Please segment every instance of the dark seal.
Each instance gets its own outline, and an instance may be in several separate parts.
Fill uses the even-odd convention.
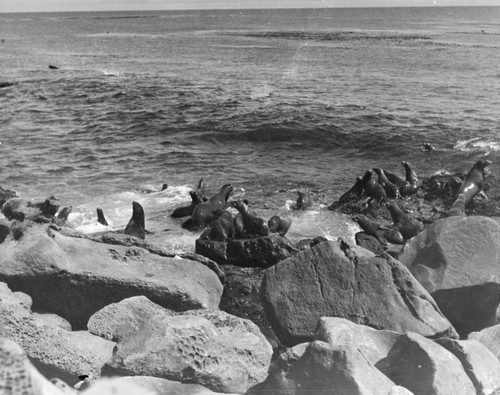
[[[385,201],[387,197],[386,193],[384,189],[373,177],[373,170],[367,170],[364,175],[363,180],[364,194],[374,200],[380,203]]]
[[[264,219],[249,211],[248,205],[242,201],[238,200],[231,203],[233,207],[237,209],[242,216],[243,220],[244,228],[243,233],[245,236],[252,237],[266,236],[269,235],[269,227]]]
[[[97,213],[97,219],[98,223],[102,224],[103,225],[108,226],[108,222],[106,220],[102,209],[100,208],[98,208],[96,209]]]
[[[472,167],[466,175],[464,181],[457,194],[457,198],[461,194],[465,194],[465,206],[469,205],[474,197],[482,191],[484,187],[484,180],[486,175],[485,170],[492,162],[488,160],[483,159],[477,161]]]
[[[190,219],[184,222],[182,226],[185,228],[194,230],[202,228],[206,226],[217,219],[216,210],[222,210],[224,209],[231,194],[234,188],[231,184],[225,184],[218,193],[214,195],[207,201],[197,205],[194,209]]]
[[[308,190],[306,191],[297,191],[298,195],[296,202],[296,204],[294,208],[298,210],[305,210],[309,209],[312,205],[312,200],[310,196],[310,192]]]
[[[124,234],[133,236],[137,237],[141,239],[145,239],[145,219],[143,207],[138,203],[134,201],[132,204],[133,210],[132,216],[125,229]]]
[[[418,189],[419,185],[419,181],[417,175],[410,164],[406,161],[401,162],[405,170],[405,184],[399,188],[401,196],[408,196],[416,193]]]
[[[359,176],[358,176],[353,186],[347,191],[342,195],[340,197],[338,200],[338,204],[344,204],[349,202],[358,201],[362,196],[364,189],[364,184],[363,177]]]
[[[269,231],[272,233],[276,233],[283,237],[284,236],[285,236],[291,226],[293,220],[289,219],[284,219],[278,216],[279,215],[274,215],[276,216],[271,217],[268,222]]]
[[[233,222],[233,218],[230,212],[223,210],[219,215],[219,217],[204,231],[200,237],[202,239],[206,239],[214,241],[224,241],[235,238],[235,227]]]
[[[405,214],[395,201],[389,201],[386,205],[391,215],[393,221],[393,225],[401,234],[405,240],[412,238],[423,230],[423,224]]]
[[[197,191],[193,190],[192,189],[189,193],[192,201],[190,205],[176,208],[171,214],[172,219],[173,218],[179,218],[186,217],[192,215],[193,211],[194,211],[195,207],[204,202],[202,195]]]
[[[379,168],[374,168],[373,171],[377,174],[378,178],[378,182],[384,189],[388,198],[400,198],[400,193],[398,188],[396,185],[389,181],[383,169]]]

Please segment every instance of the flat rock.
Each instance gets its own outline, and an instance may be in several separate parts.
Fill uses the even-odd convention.
[[[248,320],[241,319],[220,311],[202,309],[178,313],[161,307],[153,303],[143,296],[137,296],[105,307],[91,317],[88,323],[90,332],[108,339],[113,339],[118,343],[111,366],[121,373],[159,377],[182,382],[200,384],[214,391],[242,393],[266,379],[272,355],[272,348],[255,324]]]
[[[414,333],[407,333],[397,340],[387,357],[378,362],[375,366],[383,373],[397,384],[410,390],[416,395],[463,395],[476,394],[474,386],[464,369],[459,359],[450,352],[433,341]]]
[[[75,329],[84,329],[89,317],[104,306],[135,295],[146,295],[158,304],[177,311],[200,308],[218,308],[223,288],[217,274],[201,263],[191,259],[162,256],[140,247],[101,243],[84,238],[69,237],[45,226],[38,225],[31,228],[17,241],[12,238],[6,239],[0,246],[0,281],[6,281],[11,289],[28,293],[33,299],[33,309],[56,313],[69,321]]]
[[[294,247],[286,238],[282,237],[272,232],[269,236],[265,236],[245,239],[235,239],[224,241],[216,241],[201,239],[196,239],[196,253],[213,260],[219,264],[231,264],[237,266],[267,268],[297,253],[298,249]]]
[[[36,368],[46,377],[58,377],[71,384],[76,384],[79,375],[85,374],[95,377],[99,377],[103,368],[111,360],[115,343],[90,334],[86,332],[69,332],[46,322],[40,323],[22,303],[10,290],[5,283],[0,283],[0,336],[8,338],[18,343],[27,354]]]
[[[469,333],[475,331],[479,331],[495,324],[497,311],[500,301],[500,284],[489,282],[481,284],[465,287],[445,289],[441,289],[433,293],[432,296],[444,315],[452,324],[459,334],[461,338],[466,338]]]
[[[440,339],[436,342],[455,355],[460,361],[466,372],[474,385],[477,394],[481,394],[488,395],[493,394],[495,390],[500,389],[500,362],[496,356],[492,353],[481,343],[475,340],[462,340]]]
[[[422,232],[406,243],[400,255],[399,259],[430,293],[442,289],[456,288],[475,285],[487,282],[500,282],[500,224],[491,218],[480,216],[471,216],[467,217],[451,217],[440,220],[429,226]]]
[[[411,331],[430,337],[450,336],[457,337],[455,330],[442,314],[432,298],[401,263],[389,256],[379,257],[360,247],[347,245],[344,241],[321,243],[271,267],[266,271],[262,286],[262,300],[268,319],[280,340],[286,345],[293,345],[305,341],[312,340],[318,320],[322,317],[339,317],[378,329],[385,329],[403,333]]]
[[[352,345],[333,346],[321,341],[314,341],[310,343],[304,343],[296,346],[281,355],[270,371],[269,377],[260,390],[265,393],[288,395],[328,393],[334,395],[386,395],[396,385],[377,369]]]

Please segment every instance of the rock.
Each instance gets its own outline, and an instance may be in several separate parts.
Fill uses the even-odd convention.
[[[496,314],[500,301],[500,284],[489,282],[482,284],[466,287],[443,289],[437,291],[431,294],[444,316],[448,319],[457,331],[461,338],[466,338],[469,333],[475,331],[479,331],[495,324]]]
[[[43,377],[32,365],[23,349],[15,342],[9,339],[0,337],[0,388],[2,395],[63,395],[65,394]]]
[[[114,339],[118,342],[111,367],[131,375],[143,375],[159,377],[183,382],[200,384],[214,391],[244,393],[251,387],[265,380],[271,360],[272,348],[265,338],[251,321],[238,318],[221,311],[209,310],[195,310],[179,313],[165,309],[153,303],[143,296],[137,296],[106,307],[92,316],[88,324],[90,332],[108,339]]]
[[[55,314],[49,313],[33,312],[32,315],[35,320],[37,320],[40,325],[47,324],[58,327],[67,331],[71,331],[72,329],[71,325],[68,321],[61,317]]]
[[[8,220],[14,220],[24,221],[25,219],[30,220],[35,222],[46,223],[50,222],[51,218],[56,214],[61,204],[59,200],[52,195],[43,201],[37,201],[33,202],[22,198],[12,198],[3,203],[2,212]]]
[[[322,317],[339,317],[379,329],[386,329],[404,333],[410,331],[418,333],[428,337],[457,336],[452,326],[441,313],[432,298],[401,263],[389,256],[377,257],[369,251],[357,246],[350,246],[342,241],[337,242],[323,242],[312,248],[300,252],[293,257],[279,263],[266,271],[262,286],[262,302],[270,323],[281,341],[286,345],[292,345],[312,339],[318,320]]]
[[[486,346],[499,360],[500,358],[500,324],[498,325],[492,326],[484,329],[478,332],[473,332],[469,334],[468,339],[471,340],[476,340],[480,342]]]
[[[55,216],[58,210],[61,205],[61,203],[58,199],[53,196],[49,196],[49,197],[42,201],[36,201],[32,203],[32,207],[37,207],[40,211],[41,215],[45,216],[46,217],[51,217]]]
[[[40,324],[38,320],[33,317],[31,313],[9,289],[5,283],[0,283],[0,336],[13,340],[25,350],[35,367],[46,377],[58,377],[71,384],[76,384],[78,375],[85,374],[99,377],[102,369],[111,359],[115,343],[102,339],[87,332],[69,332],[47,323]]]
[[[415,333],[408,333],[399,338],[387,357],[380,361],[375,365],[378,369],[397,384],[410,390],[416,395],[438,395],[476,394],[475,389],[458,358],[444,348],[434,342]]]
[[[0,209],[6,201],[10,199],[18,197],[15,191],[7,189],[5,189],[2,187],[0,187]]]
[[[332,346],[347,345],[354,345],[371,364],[375,364],[387,356],[396,342],[403,334],[386,330],[378,330],[364,325],[356,324],[344,318],[322,317],[319,321],[314,337],[314,340],[324,341]]]
[[[10,233],[10,223],[4,219],[0,219],[0,244],[3,243],[6,238]]]
[[[440,220],[429,226],[405,245],[399,259],[430,293],[440,289],[456,288],[475,285],[487,282],[500,282],[500,225],[495,221],[487,217],[475,216],[468,217],[451,217]]]
[[[156,395],[161,395],[165,394],[172,395],[218,395],[219,393],[214,392],[198,384],[187,384],[160,378],[145,376],[128,376],[115,379],[118,384],[127,386],[128,383],[149,391]]]
[[[230,264],[245,267],[256,267],[267,268],[299,252],[286,238],[282,237],[277,234],[272,233],[267,236],[245,239],[234,239],[221,242],[201,239],[196,239],[196,253],[200,254],[220,264]]]
[[[491,395],[496,389],[500,389],[500,362],[497,357],[490,352],[482,343],[472,340],[459,341],[450,339],[441,339],[436,342],[455,355],[459,359],[467,374],[474,385],[477,394]]]
[[[151,395],[155,395],[156,393],[150,390],[129,382],[125,381],[115,378],[105,378],[97,381],[89,388],[82,392],[82,394],[87,395]]]
[[[334,395],[365,395],[374,394],[387,395],[394,386],[394,383],[378,370],[352,345],[333,346],[321,341],[312,341],[314,342],[300,344],[282,354],[271,370],[268,379],[261,389],[261,393],[290,395],[301,394],[317,394],[326,393]]]
[[[222,294],[222,286],[216,274],[201,263],[193,260],[172,258],[159,255],[140,247],[104,244],[83,238],[68,237],[52,229],[37,225],[31,229],[17,242],[4,243],[0,245],[0,281],[6,281],[13,290],[27,292],[34,300],[34,309],[55,313],[68,320],[75,330],[84,329],[89,317],[104,306],[134,295],[146,295],[159,304],[177,311],[198,308],[217,308]]]

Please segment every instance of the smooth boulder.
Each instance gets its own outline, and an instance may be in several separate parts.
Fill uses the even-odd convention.
[[[200,308],[217,308],[220,302],[223,287],[216,273],[198,261],[160,255],[141,247],[101,243],[82,237],[68,237],[49,227],[37,225],[28,229],[20,239],[7,238],[0,246],[0,281],[5,281],[12,290],[27,292],[33,299],[33,308],[57,314],[68,320],[75,329],[84,329],[89,317],[104,306],[135,295],[146,295],[158,304],[177,311]]]
[[[467,217],[451,217],[440,220],[429,226],[422,232],[407,242],[398,258],[430,293],[442,289],[456,288],[475,285],[487,282],[500,282],[500,224],[491,218],[479,216],[471,216]]]
[[[357,246],[351,246],[343,241],[321,243],[271,267],[266,271],[262,285],[262,302],[270,323],[281,341],[286,345],[292,345],[312,340],[318,320],[322,317],[340,317],[378,329],[386,329],[404,333],[411,331],[433,338],[443,336],[458,337],[452,326],[442,314],[432,298],[401,263],[389,256],[378,257],[369,251]]]
[[[266,379],[272,355],[272,347],[258,329],[251,321],[232,316],[224,312],[204,309],[178,313],[161,307],[141,295],[105,307],[90,318],[88,326],[92,333],[118,342],[111,367],[131,375],[146,375],[184,382],[200,384],[214,391],[243,393]]]

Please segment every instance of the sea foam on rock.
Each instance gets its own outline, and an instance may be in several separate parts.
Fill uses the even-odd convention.
[[[155,376],[183,382],[200,384],[215,391],[243,393],[253,386],[265,380],[271,360],[272,348],[255,324],[250,321],[233,316],[221,311],[203,309],[177,313],[155,304],[143,296],[137,296],[109,305],[92,316],[88,325],[92,333],[117,342],[117,346],[111,366],[119,372],[135,375]]]
[[[458,337],[453,327],[442,314],[432,298],[401,263],[389,256],[379,257],[359,246],[350,246],[342,241],[321,243],[267,269],[262,286],[262,301],[270,323],[283,344],[292,345],[311,340],[320,317],[339,317],[380,329],[387,329],[404,333],[410,331],[432,338],[443,336]]]
[[[33,225],[17,240],[11,234],[0,245],[0,281],[5,281],[13,290],[27,292],[33,299],[35,309],[55,313],[67,319],[75,329],[83,329],[91,315],[106,305],[136,295],[146,295],[158,304],[177,311],[201,308],[217,308],[220,302],[223,287],[216,273],[203,264],[195,260],[164,256],[140,247],[101,243],[85,238],[69,237],[47,226]]]

